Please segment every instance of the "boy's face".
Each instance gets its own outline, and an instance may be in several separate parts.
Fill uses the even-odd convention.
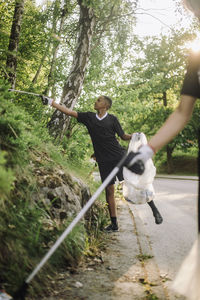
[[[100,98],[99,96],[95,102],[94,107],[95,110],[106,109],[107,111],[108,107],[108,104],[106,100],[105,100],[103,96],[100,96]]]

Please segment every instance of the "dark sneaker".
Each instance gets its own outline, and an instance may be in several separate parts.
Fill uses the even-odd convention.
[[[118,225],[111,224],[107,226],[104,230],[107,232],[118,232],[119,230],[118,229]]]
[[[155,223],[157,224],[161,224],[163,221],[163,219],[159,212],[158,211],[153,214],[155,219]]]

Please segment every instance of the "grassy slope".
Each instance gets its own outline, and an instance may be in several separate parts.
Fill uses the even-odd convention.
[[[48,210],[43,206],[42,201],[36,203],[32,195],[39,195],[39,185],[37,172],[42,170],[48,173],[52,173],[58,167],[68,173],[71,167],[67,163],[67,157],[63,157],[59,147],[54,145],[43,124],[34,121],[28,113],[11,101],[9,93],[3,90],[0,96],[0,210],[0,217],[1,221],[0,226],[0,289],[4,288],[11,294],[20,286],[22,282],[30,273],[49,248],[49,247],[63,231],[71,220],[67,220],[60,226],[52,220]],[[49,276],[53,276],[54,271],[61,267],[66,267],[72,265],[77,264],[83,255],[91,255],[98,250],[100,234],[99,233],[100,226],[106,221],[105,205],[99,200],[93,210],[94,216],[93,220],[94,224],[90,224],[90,232],[80,224],[67,239],[57,251],[50,261],[32,282],[29,291],[40,294],[44,293],[49,283]],[[46,224],[45,220],[49,221],[52,225],[50,229]],[[80,176],[75,169],[76,178]],[[92,190],[96,187],[91,184]]]

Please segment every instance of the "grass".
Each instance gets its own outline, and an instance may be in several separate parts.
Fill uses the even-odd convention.
[[[138,255],[137,256],[137,257],[139,261],[143,261],[153,258],[153,256],[152,255],[144,254],[140,254]]]
[[[159,299],[155,294],[151,293],[147,293],[147,295],[144,300],[159,300]]]

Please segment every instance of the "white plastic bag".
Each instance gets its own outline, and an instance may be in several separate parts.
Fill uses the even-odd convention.
[[[145,164],[145,170],[143,174],[142,175],[138,175],[132,172],[125,167],[123,169],[124,182],[123,187],[123,194],[124,198],[128,201],[130,201],[135,204],[143,204],[150,201],[154,199],[155,195],[155,193],[153,185],[153,181],[156,174],[156,169],[151,158]],[[139,147],[148,143],[145,134],[143,133],[134,133],[129,144],[128,152],[132,151],[134,152],[138,152]]]

